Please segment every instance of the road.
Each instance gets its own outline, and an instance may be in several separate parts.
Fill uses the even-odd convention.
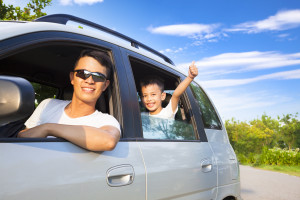
[[[300,200],[300,177],[292,176],[286,174],[275,172],[257,169],[252,167],[246,166],[240,166],[241,191],[241,195],[244,200],[252,200],[256,199],[263,200]]]

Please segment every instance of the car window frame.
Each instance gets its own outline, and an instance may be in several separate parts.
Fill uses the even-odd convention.
[[[129,110],[124,106],[126,101],[125,91],[120,89],[122,85],[128,85],[126,79],[119,79],[124,72],[124,64],[123,66],[120,53],[119,46],[107,42],[100,39],[74,33],[55,31],[46,31],[42,32],[38,32],[30,33],[7,39],[0,41],[1,46],[3,47],[0,52],[0,59],[2,59],[29,49],[39,47],[43,45],[56,44],[64,44],[77,46],[96,49],[107,50],[111,55],[112,60],[114,64],[114,82],[117,92],[117,93],[113,99],[117,102],[115,106],[113,115],[119,122],[121,126],[122,137],[121,140],[127,137],[125,133],[133,129],[133,128],[128,125],[125,120],[129,118],[123,115]],[[69,142],[61,138],[0,138],[0,143],[31,142]]]
[[[195,140],[173,140],[169,139],[165,140],[159,139],[151,139],[143,138],[143,134],[141,117],[138,99],[137,94],[137,88],[135,83],[130,61],[130,57],[139,60],[155,67],[173,75],[179,78],[181,82],[187,77],[175,70],[165,65],[154,60],[134,52],[126,49],[122,49],[122,55],[127,71],[127,76],[129,80],[128,83],[132,85],[130,91],[131,97],[131,101],[133,101],[133,107],[134,109],[133,114],[136,116],[134,121],[135,131],[135,136],[140,136],[135,138],[138,141],[144,141],[149,142],[147,141],[166,142],[207,142],[207,139],[203,124],[200,113],[192,111],[196,108],[193,94],[189,86],[182,96],[184,99],[187,106],[191,113],[191,119],[194,131],[196,138]]]

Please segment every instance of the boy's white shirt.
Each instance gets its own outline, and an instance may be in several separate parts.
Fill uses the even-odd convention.
[[[160,113],[153,115],[152,116],[149,112],[149,116],[150,116],[166,119],[174,119],[175,117],[176,112],[177,114],[178,108],[177,106],[176,109],[173,113],[172,106],[172,102],[171,100],[173,99],[170,99],[170,100],[167,106],[160,111]]]

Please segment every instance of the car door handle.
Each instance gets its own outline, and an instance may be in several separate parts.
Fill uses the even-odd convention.
[[[118,187],[131,184],[133,182],[134,178],[134,170],[132,166],[130,165],[117,165],[119,166],[115,166],[107,170],[107,184],[112,187]]]
[[[202,160],[201,164],[202,172],[206,173],[212,171],[212,161],[209,159],[206,159]]]

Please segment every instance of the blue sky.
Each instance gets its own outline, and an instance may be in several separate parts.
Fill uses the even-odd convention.
[[[300,0],[208,0],[210,1],[194,0],[177,1],[173,0],[129,0],[125,1],[119,0],[53,0],[51,6],[45,9],[46,14],[53,14],[62,13],[74,15],[105,26],[129,36],[163,53],[172,59],[180,71],[187,72],[187,68],[192,59],[196,61],[199,72],[197,79],[201,84],[215,104],[223,120],[233,118],[241,121],[254,119],[259,117],[264,113],[275,118],[279,115],[300,113]],[[4,3],[24,6],[24,0],[5,0]]]

